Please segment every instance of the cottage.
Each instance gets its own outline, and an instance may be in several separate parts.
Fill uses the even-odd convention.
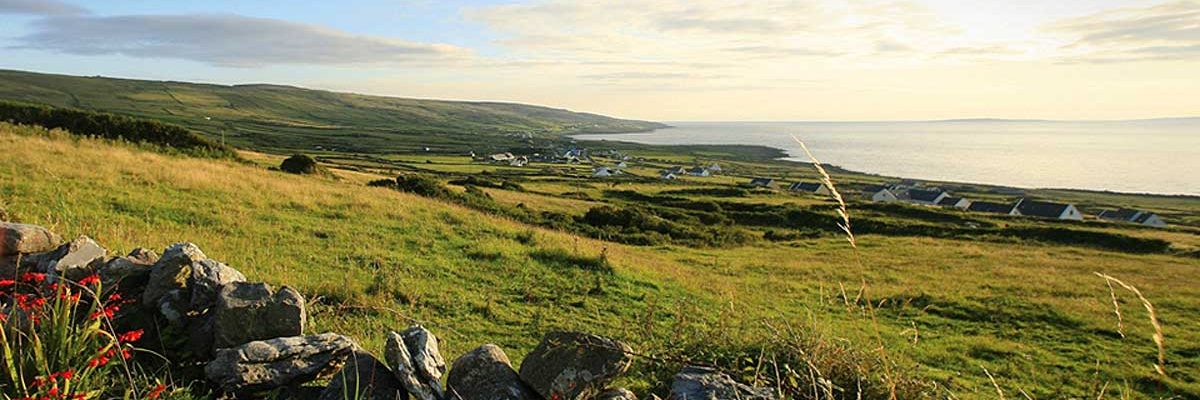
[[[861,193],[864,199],[874,202],[893,202],[898,200],[898,197],[887,187],[880,185],[871,185],[864,188]]]
[[[968,206],[967,211],[974,212],[991,213],[1011,215],[1018,215],[1013,205],[1007,204],[983,201],[974,201]]]
[[[621,174],[621,171],[612,168],[606,167],[598,167],[593,170],[592,177],[609,177],[615,175]]]
[[[716,163],[713,163],[707,167],[708,170],[713,173],[721,172],[722,170],[720,166]]]
[[[708,169],[700,167],[695,167],[687,170],[687,174],[694,176],[703,177],[707,177],[711,175]]]
[[[831,193],[824,184],[809,182],[796,182],[791,184],[788,188],[789,191],[798,192],[803,192],[820,195],[828,195]]]
[[[669,180],[673,180],[678,179],[676,175],[670,172],[665,172],[660,175],[660,179]]]
[[[668,173],[676,175],[682,175],[687,173],[687,171],[684,167],[680,166],[676,166],[676,167],[669,168],[663,171],[663,173]]]
[[[519,167],[528,165],[529,161],[528,157],[524,156],[520,156],[512,159],[509,163],[510,166],[515,166]]]
[[[912,203],[926,205],[936,205],[949,195],[945,192],[937,189],[918,189],[914,188],[900,192],[897,197],[902,200]]]
[[[1099,218],[1112,221],[1135,223],[1148,226],[1157,227],[1166,227],[1167,225],[1157,214],[1139,210],[1122,208],[1117,210],[1105,210],[1098,214]]]
[[[750,186],[763,187],[771,187],[774,183],[774,179],[768,178],[752,178],[749,184]]]
[[[1016,215],[1067,220],[1082,220],[1082,215],[1074,205],[1068,204],[1030,200],[1022,198],[1014,207]]]
[[[947,207],[956,208],[964,210],[968,209],[972,202],[968,199],[960,197],[956,197],[946,196],[936,204],[940,206]]]

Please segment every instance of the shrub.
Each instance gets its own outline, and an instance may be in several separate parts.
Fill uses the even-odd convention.
[[[236,153],[232,148],[222,144],[218,144],[194,132],[180,126],[157,121],[67,108],[58,108],[0,101],[0,119],[19,124],[38,125],[53,129],[62,129],[77,135],[95,136],[110,139],[118,139],[138,143],[146,143],[173,149],[189,154],[212,157],[229,158],[236,158]]]
[[[451,194],[440,182],[430,177],[422,175],[401,175],[396,178],[396,189],[428,197],[441,198],[449,198]]]
[[[316,160],[308,155],[299,154],[295,154],[281,162],[280,169],[282,171],[295,174],[315,174],[319,172],[319,166]]]

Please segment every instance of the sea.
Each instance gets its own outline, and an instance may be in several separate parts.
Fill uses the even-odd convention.
[[[903,178],[988,184],[1025,188],[1063,188],[1121,192],[1200,196],[1200,117],[1126,121],[967,120],[878,122],[667,122],[673,127],[642,133],[575,135],[579,140],[607,140],[670,145],[697,144],[733,144],[769,146],[783,150],[792,160],[809,161],[792,137],[801,138],[820,162],[851,170]]]

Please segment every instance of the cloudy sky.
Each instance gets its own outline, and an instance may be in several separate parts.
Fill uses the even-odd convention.
[[[0,68],[73,74],[228,83],[265,82],[394,96],[527,102],[628,117],[661,120],[897,120],[984,117],[1075,119],[1110,119],[1200,115],[1200,0],[1145,1],[1125,0],[718,0],[537,0],[517,1],[353,0],[287,3],[250,0],[167,1],[127,0],[0,0]]]

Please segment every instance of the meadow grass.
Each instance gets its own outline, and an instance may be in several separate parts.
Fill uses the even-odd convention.
[[[1136,255],[1074,247],[986,241],[862,235],[855,238],[863,269],[859,271],[844,238],[820,238],[719,249],[671,246],[631,247],[541,229],[434,200],[361,184],[370,175],[338,171],[339,178],[303,177],[267,170],[272,156],[251,157],[245,162],[205,160],[159,154],[100,140],[75,138],[34,128],[0,125],[0,208],[22,222],[44,225],[67,237],[85,234],[119,254],[140,246],[159,249],[178,241],[195,241],[208,255],[244,272],[251,279],[298,288],[311,304],[312,332],[335,331],[351,335],[371,350],[381,350],[384,332],[421,321],[445,339],[444,352],[450,359],[482,343],[498,343],[518,362],[549,329],[577,329],[621,338],[641,353],[662,357],[666,365],[641,358],[624,383],[638,390],[663,389],[664,381],[683,359],[749,369],[744,378],[758,377],[757,362],[730,360],[770,354],[772,342],[802,343],[826,359],[824,372],[871,352],[880,340],[897,372],[936,384],[936,397],[995,398],[997,388],[1038,398],[1096,397],[1102,392],[1138,398],[1200,396],[1200,277],[1197,259],[1165,254]],[[1159,357],[1154,328],[1137,298],[1117,295],[1124,318],[1124,339],[1118,331],[1106,282],[1097,271],[1137,287],[1153,303],[1162,326],[1166,378],[1154,371]],[[863,281],[868,282],[878,323],[872,325],[862,302]],[[594,268],[601,252],[612,271]]]

